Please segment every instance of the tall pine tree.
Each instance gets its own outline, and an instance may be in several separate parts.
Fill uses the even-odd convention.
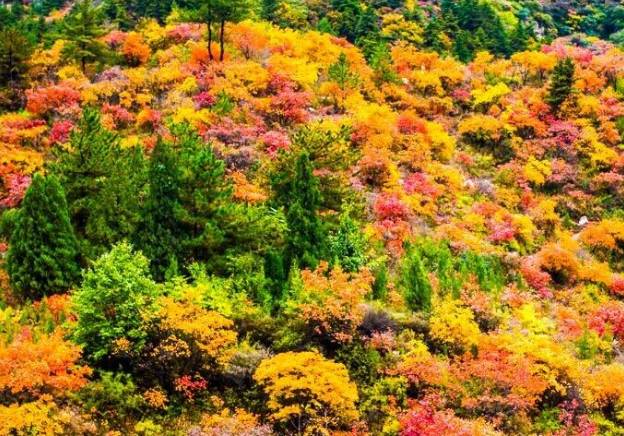
[[[59,147],[54,151],[58,159],[50,164],[50,170],[59,177],[67,196],[71,220],[80,244],[81,252],[84,258],[93,260],[109,250],[113,244],[133,236],[140,218],[140,210],[138,199],[143,188],[145,175],[143,154],[138,147],[125,149],[121,147],[117,136],[103,127],[99,112],[86,108],[77,129],[71,134],[69,147]]]
[[[83,72],[85,72],[89,63],[102,59],[105,54],[106,48],[105,44],[98,39],[106,33],[102,26],[103,22],[103,15],[99,6],[95,7],[92,0],[81,0],[74,5],[71,13],[64,19],[61,38],[67,40],[68,44],[64,48],[63,53],[65,57],[76,60],[80,63]]]
[[[322,199],[320,191],[318,178],[313,173],[313,167],[308,154],[304,151],[297,160],[294,178],[291,183],[290,197],[292,202],[288,209],[286,217],[289,231],[287,238],[287,256],[290,264],[296,260],[301,267],[315,267],[323,255],[325,244],[325,236],[322,223],[318,215]]]
[[[46,177],[36,174],[25,196],[15,222],[11,237],[7,261],[7,267],[12,286],[20,297],[34,300],[50,294],[65,292],[71,288],[79,277],[80,271],[78,260],[78,245],[70,223],[65,195],[57,178],[52,175]]]
[[[177,218],[177,214],[180,207],[180,177],[176,155],[169,143],[159,140],[152,153],[149,172],[149,190],[142,214],[142,220],[137,237],[137,246],[151,262],[151,270],[155,280],[163,280],[168,272],[173,274],[177,263],[180,232],[180,224]]]
[[[572,93],[572,88],[574,81],[574,77],[575,67],[572,59],[568,57],[558,62],[553,71],[546,101],[550,105],[551,109],[555,113],[559,111],[560,107],[568,98]]]

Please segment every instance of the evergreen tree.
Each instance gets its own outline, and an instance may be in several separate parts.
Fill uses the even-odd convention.
[[[261,0],[261,18],[267,21],[271,22],[275,22],[275,14],[279,6],[279,0]]]
[[[574,81],[575,66],[571,58],[568,57],[558,62],[553,71],[547,96],[546,97],[546,102],[550,105],[552,112],[558,112],[559,108],[568,98],[572,93],[572,88]]]
[[[349,62],[344,52],[342,52],[339,56],[338,60],[328,68],[328,74],[329,78],[337,83],[342,90],[345,90],[356,85],[359,79],[356,73],[351,71]]]
[[[226,240],[226,232],[223,224],[232,207],[231,197],[232,191],[231,183],[225,178],[225,163],[216,157],[210,145],[204,143],[198,135],[187,126],[182,126],[175,127],[175,133],[179,146],[179,168],[182,170],[180,196],[181,207],[179,217],[182,233],[180,247],[184,254],[184,262],[187,266],[194,262],[207,262],[222,253],[222,248]]]
[[[404,298],[409,308],[414,311],[429,311],[431,307],[432,286],[430,282],[418,249],[413,246],[407,254],[404,259],[401,271],[400,284],[403,290]]]
[[[318,214],[321,203],[321,196],[318,178],[313,175],[313,167],[308,154],[304,152],[298,157],[294,178],[292,182],[290,194],[291,203],[286,216],[288,224],[287,248],[289,264],[296,260],[303,267],[315,267],[322,257],[325,237],[322,224]]]
[[[137,239],[137,246],[151,261],[151,270],[154,277],[158,280],[163,280],[170,269],[176,267],[179,255],[177,251],[180,226],[176,216],[179,209],[180,177],[176,155],[169,144],[163,140],[159,140],[152,153],[149,171],[149,190],[142,214],[142,220]]]
[[[107,32],[102,28],[103,18],[100,7],[93,6],[93,0],[80,0],[74,6],[71,12],[64,21],[62,27],[62,34],[58,36],[68,41],[63,52],[66,57],[72,59],[77,60],[80,64],[83,72],[86,72],[87,64],[102,59],[105,54],[106,48],[105,44],[98,39]]]
[[[366,240],[357,223],[350,217],[348,212],[344,212],[341,217],[338,229],[334,235],[329,238],[329,248],[331,261],[340,265],[344,271],[351,272],[356,272],[365,264],[366,260],[365,250],[366,248]]]
[[[7,262],[7,268],[12,285],[21,298],[38,299],[46,295],[68,291],[78,279],[80,271],[78,260],[78,245],[70,223],[65,195],[57,178],[53,175],[46,177],[35,174],[13,225]]]
[[[529,29],[520,21],[510,36],[510,50],[512,53],[519,52],[527,50],[529,42],[531,35]]]
[[[140,219],[138,199],[143,188],[145,175],[142,151],[138,147],[126,149],[122,148],[116,135],[102,127],[99,113],[92,109],[85,109],[81,121],[70,137],[70,148],[59,147],[54,151],[58,159],[50,165],[50,170],[58,176],[65,190],[69,207],[70,217],[80,244],[81,253],[85,259],[94,259],[109,250],[112,245],[122,240],[131,238]]]
[[[12,108],[17,108],[20,104],[22,100],[22,91],[26,84],[27,63],[32,51],[31,43],[22,35],[22,32],[15,28],[6,28],[0,32],[0,88],[5,88],[2,93],[7,107]]]

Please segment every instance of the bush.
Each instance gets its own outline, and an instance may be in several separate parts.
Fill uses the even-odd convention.
[[[134,253],[131,246],[126,243],[121,243],[94,262],[93,267],[85,273],[81,288],[75,293],[73,300],[78,322],[72,336],[77,343],[84,346],[85,354],[94,361],[102,359],[124,343],[124,348],[134,346],[137,350],[141,348],[146,337],[144,326],[144,317],[154,313],[157,290],[155,283],[150,279],[149,262],[141,253]]]

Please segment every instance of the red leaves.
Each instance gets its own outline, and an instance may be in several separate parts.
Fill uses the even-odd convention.
[[[38,116],[49,115],[52,111],[61,112],[65,112],[70,109],[75,108],[79,106],[81,96],[79,91],[71,87],[64,85],[55,85],[45,88],[40,88],[26,91],[27,99],[27,104],[26,109],[30,112]]]
[[[0,208],[13,208],[18,206],[23,198],[31,182],[31,176],[19,174],[13,173],[15,174],[8,174],[5,178],[5,185],[8,191],[7,195],[0,199]]]

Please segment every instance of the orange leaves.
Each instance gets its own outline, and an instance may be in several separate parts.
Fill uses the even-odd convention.
[[[126,37],[122,47],[122,52],[129,65],[136,66],[146,63],[151,55],[151,51],[148,45],[144,41],[142,36],[135,32],[131,32]]]
[[[337,342],[350,342],[353,338],[357,327],[364,318],[365,310],[364,303],[366,295],[371,292],[373,277],[371,273],[367,270],[352,274],[345,273],[338,266],[328,273],[328,263],[323,263],[314,271],[306,270],[301,272],[305,296],[303,301],[297,308],[298,315],[312,330],[316,335],[327,336]]]
[[[64,113],[73,109],[78,108],[81,96],[79,91],[72,87],[65,85],[55,85],[45,88],[40,88],[33,90],[28,90],[26,93],[28,99],[26,108],[30,113],[41,116],[48,115],[52,112],[59,112]]]
[[[9,344],[0,346],[0,391],[7,390],[14,395],[24,393],[37,397],[45,393],[52,393],[59,395],[78,390],[87,383],[86,377],[91,374],[91,369],[77,364],[81,354],[80,348],[63,340],[61,331],[35,339],[26,329],[21,336]]]

